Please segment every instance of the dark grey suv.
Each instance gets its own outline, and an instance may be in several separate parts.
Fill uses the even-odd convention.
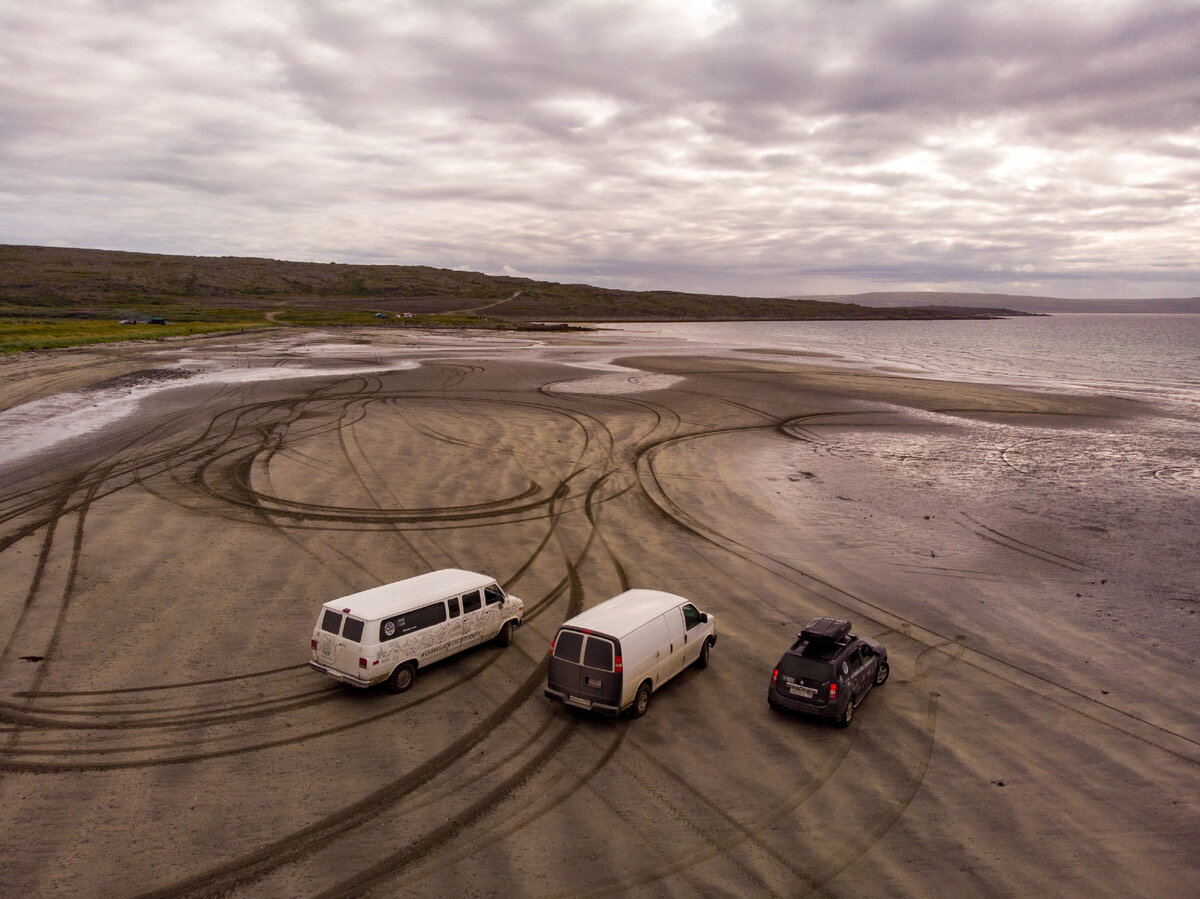
[[[873,686],[884,684],[890,672],[886,650],[881,642],[852,634],[850,621],[822,616],[810,622],[778,662],[772,675],[767,698],[771,706],[835,719],[841,727],[849,726],[856,708]]]

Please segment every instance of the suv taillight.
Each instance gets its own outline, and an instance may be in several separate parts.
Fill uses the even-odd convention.
[[[829,686],[829,700],[832,701],[836,700],[838,695],[838,686],[836,682],[831,682]]]
[[[775,684],[779,673],[778,668],[774,668],[770,683]]]
[[[316,638],[312,638],[311,642],[311,646],[313,650],[317,650],[318,642]]]

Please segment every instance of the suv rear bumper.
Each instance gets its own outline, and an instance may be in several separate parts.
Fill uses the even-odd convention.
[[[792,696],[784,695],[771,686],[768,691],[768,701],[771,705],[802,713],[826,717],[839,717],[844,710],[844,703],[816,703]]]

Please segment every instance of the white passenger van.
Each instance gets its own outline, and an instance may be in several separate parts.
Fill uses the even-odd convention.
[[[545,695],[554,701],[615,716],[627,710],[636,718],[646,713],[651,693],[690,664],[703,668],[708,664],[710,648],[716,643],[715,617],[699,610],[684,597],[654,590],[636,589],[624,592],[563,623],[552,643]]]
[[[521,599],[507,595],[491,576],[456,569],[443,569],[373,588],[324,603],[312,634],[310,668],[361,689],[385,682],[393,692],[402,692],[412,685],[418,669],[492,638],[505,647],[511,642],[514,628],[521,624],[524,605]]]

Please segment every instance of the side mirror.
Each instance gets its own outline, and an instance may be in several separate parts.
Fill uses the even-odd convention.
[[[703,623],[707,623],[709,619],[707,612],[700,612],[700,621]]]

